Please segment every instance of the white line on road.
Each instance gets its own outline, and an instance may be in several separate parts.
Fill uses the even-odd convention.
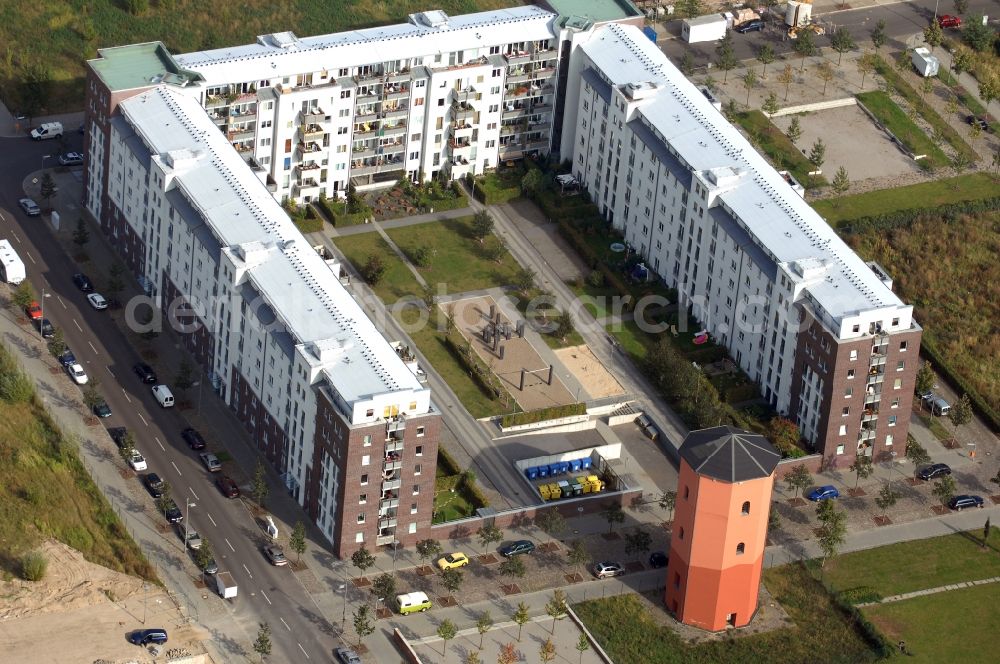
[[[61,297],[57,296],[56,298],[57,300],[64,309],[64,310],[67,309],[67,308]]]
[[[224,540],[231,550],[232,552],[236,552],[234,548],[227,538],[224,538]],[[214,520],[213,523],[214,525]]]
[[[251,579],[253,579],[253,577],[247,566],[244,564],[242,564],[246,572]]]
[[[178,467],[176,466],[175,462],[171,461],[171,464],[174,468],[178,475],[182,476],[182,474]]]
[[[287,622],[282,618],[279,615],[279,619],[289,632],[291,631],[291,629]]]
[[[161,450],[165,452],[165,448],[162,444],[160,440],[156,437],[154,435],[154,439],[156,443],[160,446]]]
[[[196,500],[200,500],[200,499],[194,491],[193,488],[189,487],[189,490]]]
[[[217,525],[213,518],[211,517],[210,513],[206,513],[206,514],[214,527],[217,527]]]
[[[272,604],[271,600],[267,597],[266,593],[262,590],[260,592],[261,594],[268,603],[269,605],[273,605]]]
[[[148,424],[142,415],[142,414],[137,412],[137,414],[140,419],[143,423],[144,425],[148,427]]]
[[[31,255],[30,252],[25,251],[26,254],[29,259],[33,264],[37,264],[35,260]]]
[[[75,319],[73,319],[74,326],[75,325],[78,329],[78,331],[82,332],[83,330]]]
[[[105,367],[109,374],[113,377],[115,376],[114,372],[110,369],[110,366],[107,366]]]
[[[91,348],[95,354],[99,354],[98,350],[96,348],[92,343],[93,342],[88,341],[88,344]]]
[[[131,402],[131,400],[125,388],[122,388],[123,393],[126,399],[130,404]]]
[[[297,643],[298,646],[303,653],[306,657],[307,659],[311,659],[307,652],[304,649],[301,645],[300,643]]]
[[[12,234],[15,238],[18,243],[20,243],[22,242],[21,238],[17,235],[17,233],[12,232]]]

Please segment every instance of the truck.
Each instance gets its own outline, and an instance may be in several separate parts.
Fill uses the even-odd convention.
[[[919,74],[924,77],[931,77],[937,75],[939,68],[939,60],[926,47],[918,47],[913,49],[911,56],[911,62]]]
[[[12,246],[7,239],[0,239],[0,280],[15,286],[21,283],[26,278],[25,266]]]
[[[236,597],[238,589],[235,581],[231,574],[227,572],[219,572],[214,575],[214,580],[217,593],[224,599],[231,599]]]
[[[718,40],[725,37],[728,26],[727,19],[720,14],[714,14],[685,19],[682,23],[681,35],[683,40],[688,43],[693,43]]]
[[[63,135],[63,125],[59,122],[47,122],[49,123],[44,123],[31,131],[30,135],[32,139],[38,141],[58,138]]]

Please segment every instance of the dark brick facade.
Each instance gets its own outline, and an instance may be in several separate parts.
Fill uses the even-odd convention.
[[[287,453],[287,436],[277,421],[269,413],[252,388],[250,384],[234,366],[229,379],[232,400],[230,404],[250,435],[255,448],[267,458],[269,462],[281,472],[285,471],[285,457]]]

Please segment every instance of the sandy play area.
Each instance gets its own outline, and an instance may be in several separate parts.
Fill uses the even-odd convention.
[[[582,345],[554,351],[560,361],[577,379],[591,398],[598,398],[625,394],[624,389],[586,345]]]

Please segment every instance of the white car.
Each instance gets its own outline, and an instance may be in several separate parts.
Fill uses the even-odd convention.
[[[83,155],[77,152],[67,152],[69,153],[61,154],[58,159],[61,166],[66,166],[82,165],[84,160]]]
[[[100,294],[95,292],[87,295],[87,299],[92,307],[97,310],[103,310],[108,308],[108,304],[105,298]]]
[[[141,453],[133,449],[133,450],[128,462],[131,468],[137,472],[147,470],[147,464],[145,459]]]
[[[88,377],[82,367],[79,363],[74,363],[66,366],[66,370],[68,374],[75,383],[79,385],[85,385],[88,381]]]
[[[42,213],[36,202],[29,198],[23,198],[18,201],[20,206],[27,216],[38,216]]]

